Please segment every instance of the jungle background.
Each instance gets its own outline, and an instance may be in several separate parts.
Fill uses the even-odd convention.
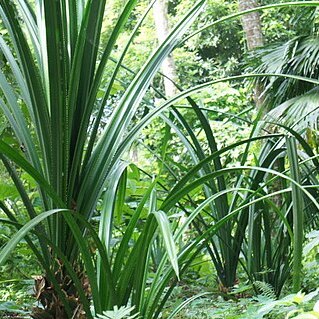
[[[4,0],[0,2],[1,14],[0,138],[13,152],[1,147],[0,184],[0,245],[2,249],[0,275],[0,318],[30,318],[60,318],[55,304],[54,285],[43,274],[54,273],[76,319],[90,310],[95,318],[173,318],[319,318],[318,291],[319,270],[318,203],[318,70],[319,45],[318,38],[318,11],[315,5],[296,6],[278,1],[245,1],[207,0],[202,11],[185,32],[183,43],[167,54],[159,70],[150,80],[144,95],[124,127],[123,140],[158,107],[188,89],[192,96],[182,96],[144,126],[121,155],[119,164],[98,193],[95,207],[85,206],[85,198],[92,190],[76,188],[82,177],[74,178],[75,194],[83,194],[83,206],[92,212],[87,220],[90,226],[79,220],[78,227],[88,244],[88,254],[99,280],[104,278],[99,259],[108,258],[114,275],[116,297],[103,301],[104,295],[112,295],[101,283],[97,286],[102,296],[95,295],[90,275],[90,262],[85,259],[84,247],[75,234],[82,260],[78,260],[77,254],[63,249],[63,240],[53,236],[45,242],[53,262],[47,270],[34,252],[43,248],[40,240],[32,231],[30,222],[45,210],[65,208],[78,211],[81,202],[66,196],[66,207],[60,206],[44,196],[40,179],[20,158],[28,158],[29,146],[10,115],[24,117],[32,140],[39,134],[13,64],[21,59],[5,18],[11,10]],[[103,138],[123,97],[156,48],[165,41],[182,17],[192,10],[195,2],[187,0],[156,1],[151,9],[150,2],[142,0],[134,4],[112,46],[88,120],[82,163],[91,163],[85,154],[90,147],[90,137]],[[105,4],[105,11],[100,15],[101,31],[94,66],[103,60],[102,48],[108,47],[128,2],[122,0],[112,0]],[[29,14],[43,1],[16,1],[17,22],[28,31]],[[30,223],[30,235],[21,237],[9,256],[5,253],[18,230]],[[20,112],[9,110],[5,105],[10,103],[14,92]],[[94,229],[106,249],[105,257],[100,251],[99,245],[93,234]],[[235,17],[240,11],[261,7],[267,8]],[[143,275],[135,267],[144,257],[146,261]],[[37,163],[30,155],[32,165],[44,166],[45,155]],[[33,149],[40,154],[41,142],[39,138]],[[155,215],[159,228],[152,225],[151,214]],[[77,227],[68,221],[72,233],[77,234]],[[48,178],[50,185],[59,190],[53,179]],[[131,45],[123,56],[123,51],[129,40]],[[143,285],[134,282],[134,272]],[[216,23],[221,18],[233,15],[230,19]],[[119,61],[116,79],[111,81]],[[73,292],[82,286],[84,293]],[[36,49],[30,49],[30,54],[36,56]],[[103,153],[98,143],[93,146]],[[75,282],[75,288],[67,282]],[[121,312],[114,306],[123,307]]]

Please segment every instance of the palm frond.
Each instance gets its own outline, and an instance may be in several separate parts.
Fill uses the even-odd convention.
[[[318,78],[319,74],[319,65],[318,61],[319,49],[318,38],[315,36],[300,36],[283,43],[275,44],[255,51],[252,59],[258,66],[254,69],[259,73],[280,73],[305,76],[313,78]],[[315,87],[309,83],[302,82],[296,79],[269,77],[266,77],[255,80],[261,82],[264,88],[263,96],[265,101],[265,105],[270,109],[288,100],[306,93]]]
[[[270,111],[265,115],[265,121],[276,123],[280,123],[293,128],[295,130],[301,133],[305,133],[308,128],[315,129],[315,131],[318,127],[319,109],[319,91],[317,87],[316,87],[302,95],[297,96],[288,100],[277,106]]]

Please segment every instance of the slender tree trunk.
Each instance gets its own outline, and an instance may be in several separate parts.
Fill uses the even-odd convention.
[[[242,16],[241,21],[242,19],[242,24],[246,37],[248,51],[264,45],[263,37],[259,12],[253,12]],[[258,4],[256,0],[239,0],[239,10],[242,11],[258,7]]]
[[[169,33],[168,14],[168,4],[167,0],[157,0],[154,4],[153,9],[155,25],[156,32],[159,43],[161,43],[165,40]],[[164,77],[164,87],[166,96],[170,97],[176,94],[176,89],[173,83],[169,79],[175,81],[177,78],[176,68],[174,60],[172,56],[168,56],[163,62],[162,67],[162,73],[167,77]]]
[[[245,33],[247,44],[247,49],[250,50],[263,46],[264,43],[259,12],[254,12],[247,14],[243,15],[241,19],[242,23],[243,29]],[[240,11],[251,9],[258,7],[257,0],[238,0],[239,8]],[[261,95],[263,90],[261,85],[258,83],[254,89],[254,98],[257,108],[260,108],[262,104],[262,99]]]

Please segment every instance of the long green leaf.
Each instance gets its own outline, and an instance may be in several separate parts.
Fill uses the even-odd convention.
[[[293,2],[289,2],[277,3],[261,6],[260,6],[231,14],[215,21],[211,23],[205,25],[199,29],[189,35],[183,39],[183,40],[180,44],[184,43],[185,42],[189,39],[207,29],[213,26],[232,19],[251,13],[265,10],[270,9],[286,8],[297,7],[315,7],[319,6],[319,2],[317,1],[295,1]]]
[[[113,164],[112,161],[116,158],[120,157],[114,157],[120,141],[123,139],[123,135],[135,112],[141,99],[151,80],[155,75],[162,62],[171,51],[177,41],[185,32],[187,28],[200,12],[204,4],[203,0],[197,3],[181,21],[164,42],[148,61],[135,78],[121,100],[120,104],[113,113],[108,125],[92,155],[92,160],[89,162],[83,177],[83,187],[79,194],[84,210],[90,212],[93,208],[86,205],[96,201],[87,199],[87,194],[82,193],[88,188],[92,189],[92,195],[100,194],[100,189]],[[92,173],[92,166],[94,168],[95,176]],[[115,149],[114,145],[118,146]]]
[[[155,216],[160,228],[168,256],[177,277],[179,278],[179,270],[177,256],[177,250],[173,236],[170,227],[170,223],[165,212],[161,211],[156,211],[152,213],[155,215]]]
[[[66,212],[68,210],[62,209],[54,209],[56,210],[51,210],[40,214],[28,222],[15,234],[13,236],[9,241],[2,249],[0,253],[0,265],[3,265],[18,243],[31,231],[40,223],[47,218],[52,215],[55,214],[62,212]]]
[[[294,292],[298,292],[301,287],[302,259],[303,243],[304,239],[303,235],[304,221],[304,213],[303,194],[299,187],[292,183],[292,193],[293,215],[293,225],[294,237],[293,244],[294,248],[293,259],[293,288]],[[286,141],[287,147],[287,154],[290,166],[291,178],[299,184],[301,179],[300,177],[298,157],[296,140],[292,137],[287,137]]]

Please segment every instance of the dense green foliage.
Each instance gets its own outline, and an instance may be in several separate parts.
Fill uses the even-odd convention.
[[[317,264],[318,192],[317,94],[318,76],[316,35],[316,1],[281,3],[265,2],[262,8],[266,47],[246,55],[239,19],[237,4],[231,1],[173,1],[169,3],[168,19],[172,31],[163,43],[157,43],[151,13],[153,3],[133,0],[108,2],[104,0],[14,1],[0,0],[1,29],[0,34],[0,117],[0,215],[1,311],[26,314],[25,304],[30,304],[30,279],[35,278],[35,295],[38,301],[32,310],[33,318],[131,318],[156,319],[161,317],[214,318],[318,318],[317,285],[314,281],[319,275]],[[166,98],[160,66],[169,55],[173,55],[179,76],[176,80],[176,96]],[[263,108],[273,109],[268,114],[255,108],[251,87],[257,80],[265,87]],[[205,289],[203,294],[193,288],[195,279]],[[213,307],[212,311],[197,310],[196,303],[201,307]],[[300,293],[301,287],[307,291],[306,297]],[[22,296],[14,295],[16,290],[22,290]]]

